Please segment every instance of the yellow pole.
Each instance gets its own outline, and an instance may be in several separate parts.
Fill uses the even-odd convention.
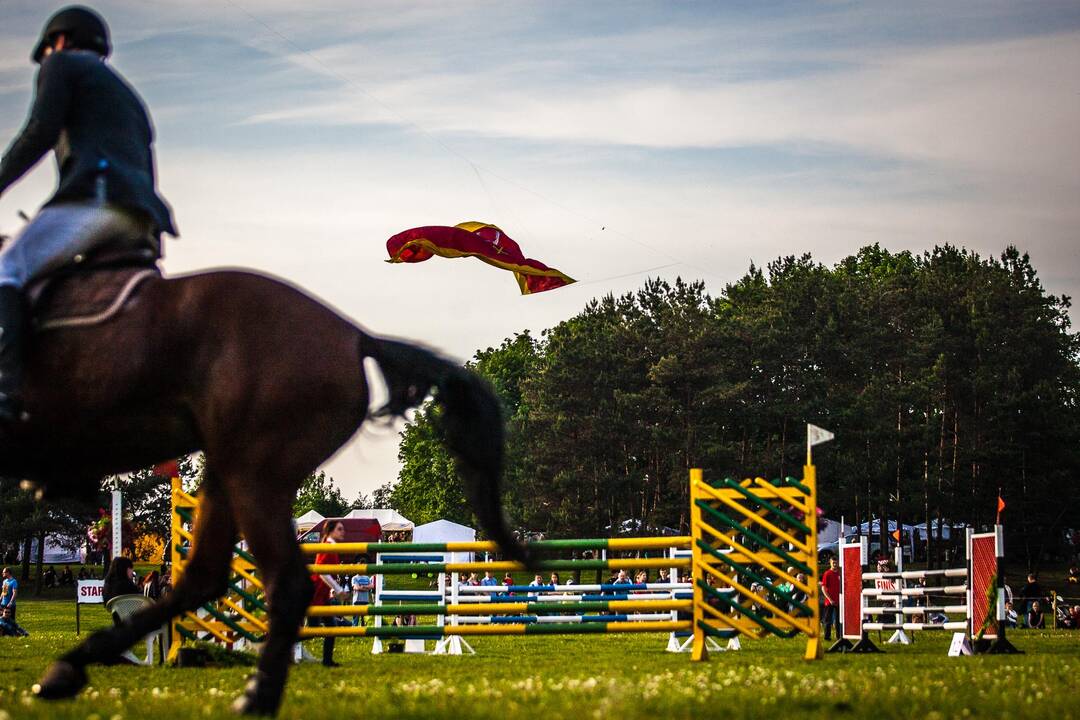
[[[703,472],[700,468],[690,469],[690,488],[691,548],[692,552],[691,575],[693,586],[693,603],[692,624],[693,636],[691,661],[705,661],[708,657],[705,633],[703,627],[705,598],[699,582],[704,582],[703,555],[699,542],[702,538],[702,517],[701,510],[697,503],[700,493],[699,488],[703,481]]]
[[[178,512],[178,498],[182,493],[181,479],[174,476],[171,480],[171,526],[169,540],[169,553],[172,584],[174,588],[182,571],[182,557],[177,548],[181,541],[182,520]],[[170,643],[167,662],[175,662],[181,647],[182,640],[178,627],[179,618],[174,618],[170,624]]]
[[[816,468],[811,462],[811,451],[808,445],[807,455],[808,461],[804,469],[803,484],[809,489],[808,508],[806,523],[810,530],[808,541],[809,550],[807,562],[813,573],[809,583],[811,591],[806,601],[812,612],[805,656],[807,660],[822,659],[824,650],[821,640],[820,615],[820,598],[819,567],[817,555],[817,509]]]

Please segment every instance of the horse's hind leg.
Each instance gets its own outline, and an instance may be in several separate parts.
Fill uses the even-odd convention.
[[[274,715],[281,701],[291,660],[292,647],[296,641],[299,628],[311,599],[313,587],[294,535],[291,510],[295,492],[260,492],[255,488],[246,488],[232,495],[236,504],[239,527],[257,563],[269,601],[269,629],[260,654],[257,670],[250,679],[243,694],[234,702],[233,709],[242,714]]]
[[[87,682],[85,667],[91,663],[114,663],[126,649],[179,614],[192,610],[222,595],[227,587],[233,547],[236,541],[236,525],[228,499],[213,474],[208,472],[200,493],[201,499],[194,530],[193,550],[184,571],[176,581],[172,592],[156,603],[140,611],[121,624],[95,633],[51,665],[35,690],[40,698],[53,699],[74,696]]]

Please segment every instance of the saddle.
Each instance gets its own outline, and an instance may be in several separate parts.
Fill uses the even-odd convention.
[[[82,327],[99,324],[114,316],[135,293],[144,280],[162,276],[157,264],[160,255],[159,250],[149,241],[140,241],[137,245],[128,239],[118,239],[104,244],[85,254],[76,256],[71,262],[32,282],[25,292],[32,330],[39,332],[67,327]]]

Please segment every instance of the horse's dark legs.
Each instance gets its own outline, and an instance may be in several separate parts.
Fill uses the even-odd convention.
[[[229,503],[216,480],[209,473],[203,487],[194,532],[194,546],[184,571],[175,582],[173,591],[160,601],[135,614],[122,624],[99,631],[51,665],[42,679],[37,694],[47,700],[74,696],[87,682],[85,667],[90,664],[115,662],[126,649],[179,614],[192,610],[222,595],[227,588],[233,546],[236,540],[236,526]]]
[[[241,714],[274,715],[281,701],[291,660],[292,648],[312,595],[313,587],[291,525],[291,507],[294,494],[271,496],[267,492],[260,497],[255,493],[250,497],[236,500],[239,527],[256,560],[269,602],[269,630],[260,654],[257,670],[250,679],[243,694],[234,702],[233,709]]]

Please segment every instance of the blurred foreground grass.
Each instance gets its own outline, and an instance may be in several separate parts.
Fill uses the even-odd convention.
[[[1080,633],[1065,631],[1018,631],[1009,636],[1027,654],[1015,656],[948,658],[948,635],[921,633],[912,647],[884,646],[888,653],[874,656],[828,656],[817,664],[801,661],[804,640],[744,640],[742,651],[713,654],[709,663],[691,664],[687,655],[665,653],[666,637],[658,635],[468,638],[478,654],[460,657],[370,655],[370,639],[338,639],[336,658],[344,666],[332,669],[309,663],[294,668],[281,717],[297,719],[371,717],[418,718],[455,717],[500,719],[517,716],[561,718],[924,718],[1080,718]],[[30,697],[29,690],[50,660],[76,642],[72,602],[28,600],[19,607],[19,621],[32,635],[27,638],[0,638],[0,720],[12,718],[229,718],[228,706],[243,684],[248,668],[91,667],[91,686],[73,701],[45,704]],[[102,626],[107,622],[101,606],[83,606],[83,629]],[[318,657],[318,640],[308,647]]]

